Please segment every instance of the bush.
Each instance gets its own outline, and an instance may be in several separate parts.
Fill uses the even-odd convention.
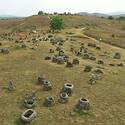
[[[38,14],[39,15],[43,15],[45,13],[43,11],[39,11]]]
[[[50,28],[53,30],[61,30],[63,28],[64,24],[63,20],[58,16],[53,16],[55,17],[52,17],[50,24]]]
[[[108,19],[113,20],[115,18],[113,16],[109,16]]]
[[[16,43],[15,48],[18,49],[26,48],[26,45],[24,44],[17,44]]]

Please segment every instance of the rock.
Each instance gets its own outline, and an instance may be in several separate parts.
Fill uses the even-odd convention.
[[[58,47],[57,46],[56,51],[61,51],[61,49],[62,48]]]
[[[121,55],[118,51],[116,54],[115,52],[114,59],[121,59]]]
[[[29,109],[35,107],[36,105],[36,93],[32,93],[31,95],[27,96],[26,97],[24,103],[27,109],[28,107]]]
[[[44,58],[46,60],[51,60],[51,55],[50,57],[49,55]]]
[[[77,53],[76,51],[76,56],[81,56],[82,54],[82,53],[78,51]]]
[[[98,59],[97,64],[104,64],[103,60],[99,60]]]
[[[97,46],[96,49],[97,50],[101,50],[101,48]]]
[[[78,65],[79,63],[79,59],[75,58],[74,60],[73,58],[73,63],[74,65]]]
[[[88,83],[92,85],[96,83],[96,80],[91,78]]]
[[[68,62],[69,60],[69,56],[65,55],[64,54],[63,58],[65,62]]]
[[[58,55],[60,56],[64,56],[64,51],[62,50],[60,50]]]
[[[57,55],[54,55],[52,58],[52,62],[57,63]]]
[[[50,34],[49,33],[48,38],[52,38],[53,36],[54,35]]]
[[[74,51],[74,48],[72,47],[71,46],[70,50],[73,54]]]
[[[48,107],[53,106],[55,103],[54,98],[51,96],[49,96],[45,98],[44,105]]]
[[[48,41],[49,39],[47,37],[43,37],[43,41]]]
[[[89,110],[90,109],[90,105],[89,100],[84,98],[80,98],[77,105],[76,106],[78,109],[83,110]]]
[[[51,49],[50,48],[49,53],[54,53],[54,51],[55,50]]]
[[[86,54],[83,54],[82,58],[85,59],[89,59],[90,55],[89,57],[89,54],[85,53]]]
[[[87,53],[88,51],[87,47],[86,49],[85,47],[83,50],[83,53]]]
[[[51,85],[50,81],[44,80],[43,83],[43,90],[48,91],[52,89],[52,83]]]
[[[92,66],[90,65],[86,65],[84,71],[85,72],[90,72],[92,70]]]
[[[112,63],[108,64],[111,66],[115,66],[116,65]]]
[[[14,89],[16,88],[12,81],[9,81],[8,88],[9,92],[10,91],[16,90]]]
[[[57,59],[57,64],[64,64],[65,61],[63,57],[62,56],[58,56]]]
[[[92,56],[89,56],[89,59],[92,60],[96,60],[96,57]]]
[[[116,65],[122,67],[124,66],[123,63],[119,63],[119,64]]]
[[[10,50],[9,52],[9,49],[5,48],[0,48],[0,53],[7,54],[9,54]]]
[[[70,67],[69,68],[73,67],[73,63],[68,61],[66,65],[66,67]]]
[[[97,80],[101,80],[102,77],[101,74],[92,74],[90,80],[89,79],[89,84],[93,85],[94,84],[95,84]]]
[[[68,102],[68,98],[69,98],[67,93],[63,92],[59,94],[61,95],[58,97],[60,97],[58,101],[61,103],[67,103]]]
[[[44,82],[45,78],[42,76],[38,76],[37,80],[38,82],[38,84],[42,85]]]
[[[80,52],[82,52],[84,50],[84,46],[82,45],[80,48]]]
[[[26,123],[30,123],[36,116],[37,115],[36,111],[32,109],[29,109],[25,111],[21,114],[21,120]]]
[[[100,69],[95,69],[93,72],[97,74],[103,74],[103,71]]]
[[[68,94],[69,97],[73,92],[74,86],[74,85],[69,83],[65,83],[67,84],[64,84],[64,86],[62,90],[62,92],[64,92]]]
[[[59,46],[63,46],[63,43],[61,42],[58,43]]]
[[[89,48],[90,47],[94,47],[95,49],[96,45],[97,44],[92,43],[88,43]]]

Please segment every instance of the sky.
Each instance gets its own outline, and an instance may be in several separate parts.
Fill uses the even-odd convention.
[[[24,16],[28,16],[36,14],[41,10],[47,12],[70,12],[74,13],[79,12],[98,12],[102,13],[119,12],[125,12],[125,0],[0,0],[0,15],[9,15]]]

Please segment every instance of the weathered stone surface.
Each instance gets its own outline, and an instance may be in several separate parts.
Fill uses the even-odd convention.
[[[42,85],[44,82],[45,78],[44,77],[40,75],[39,77],[38,75],[37,82],[38,84]]]
[[[75,58],[74,60],[73,58],[73,63],[74,65],[78,65],[80,63],[79,60],[80,59]]]
[[[92,43],[88,43],[89,48],[90,47],[94,47],[95,49],[96,45],[97,44]]]
[[[34,91],[31,95],[27,95],[25,98],[24,103],[27,108],[32,108],[36,106],[36,93]]]
[[[53,97],[51,96],[49,96],[45,98],[44,105],[48,107],[53,106],[55,103],[55,101]]]
[[[55,50],[51,49],[50,48],[49,53],[54,53],[54,51]]]
[[[76,56],[81,56],[82,54],[82,53],[78,51],[78,53],[76,50],[75,54],[76,52]]]
[[[97,46],[96,49],[97,50],[101,50],[101,47]]]
[[[57,64],[64,64],[65,61],[63,57],[62,56],[58,56],[57,59]]]
[[[64,51],[62,50],[60,50],[58,55],[60,56],[64,56]]]
[[[91,74],[91,77],[89,81],[89,84],[93,85],[94,84],[98,81],[96,80],[101,80],[102,78],[101,74]]]
[[[10,50],[9,52],[9,49],[5,48],[0,48],[0,53],[7,54],[9,54]]]
[[[103,74],[103,71],[100,69],[95,69],[93,72],[97,74]]]
[[[9,81],[8,88],[9,91],[12,91],[16,89],[16,88],[12,81]]]
[[[115,52],[114,59],[121,59],[121,55],[118,51],[116,54]]]
[[[67,93],[63,92],[61,94],[60,92],[59,100],[57,100],[61,103],[67,103],[68,102],[68,98],[69,98]]]
[[[84,48],[83,44],[80,48],[80,52],[83,52]]]
[[[89,59],[92,60],[96,60],[96,57],[92,56],[89,56]]]
[[[122,67],[125,65],[123,63],[119,63],[118,65],[117,63],[117,66]]]
[[[63,88],[62,91],[63,92],[67,93],[69,96],[73,93],[74,85],[70,83],[65,83]]]
[[[104,64],[103,60],[99,60],[98,59],[97,64]]]
[[[43,83],[43,90],[48,91],[52,89],[52,85],[50,81],[44,80]]]
[[[84,72],[90,72],[92,70],[92,66],[90,65],[86,65],[84,69]]]
[[[88,53],[84,53],[86,54],[83,54],[82,58],[85,59],[89,59],[90,55]]]
[[[25,111],[21,114],[21,120],[26,123],[30,123],[37,115],[36,111],[32,109],[29,109]]]
[[[51,55],[50,57],[49,55],[45,57],[45,60],[51,60]]]
[[[76,106],[78,109],[83,110],[89,110],[90,109],[90,105],[89,100],[84,98],[80,98],[77,105]]]

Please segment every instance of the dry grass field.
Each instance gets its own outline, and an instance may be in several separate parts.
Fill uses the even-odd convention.
[[[50,48],[55,50],[57,46],[52,44],[48,41],[44,42],[38,42],[39,45],[37,49],[35,50],[30,49],[32,41],[28,42],[24,41],[27,47],[19,49],[15,48],[16,44],[18,44],[13,41],[1,40],[2,45],[0,48],[5,47],[10,48],[10,53],[5,55],[0,53],[0,125],[24,125],[20,120],[20,116],[26,109],[23,104],[25,95],[28,93],[36,92],[37,98],[37,104],[35,108],[37,115],[36,119],[31,122],[31,125],[94,125],[125,125],[125,75],[125,50],[121,48],[108,44],[112,38],[111,35],[112,33],[110,29],[108,31],[108,25],[112,24],[111,28],[114,24],[110,21],[105,19],[101,19],[96,17],[84,17],[78,16],[68,18],[64,16],[63,18],[66,23],[66,28],[59,33],[53,34],[56,36],[60,36],[64,39],[69,38],[64,43],[62,47],[64,51],[70,58],[70,60],[77,58],[81,61],[79,65],[75,65],[71,68],[67,68],[65,64],[59,65],[49,60],[44,60],[45,56],[49,54],[49,50]],[[49,21],[47,17],[29,17],[31,18],[12,21],[0,21],[0,27],[6,29],[3,31],[10,31],[14,28],[19,28],[25,26],[36,25],[37,29],[47,29]],[[69,99],[68,103],[64,104],[59,103],[58,100],[60,90],[66,82],[72,83],[74,86],[74,91],[72,95]],[[97,59],[95,61],[91,60],[86,60],[76,56],[69,50],[72,45],[76,50],[80,47],[81,43],[84,43],[85,47],[87,47],[89,52],[93,53]],[[99,67],[103,72],[102,79],[97,81],[93,86],[88,83],[92,72],[86,73],[84,70],[86,64],[90,64],[93,68],[93,70]],[[90,110],[86,114],[79,112],[74,111],[75,106],[81,96],[89,99],[90,103]],[[43,91],[41,86],[37,85],[37,78],[40,74],[44,75],[47,80],[51,81],[53,87],[51,91]],[[53,96],[56,102],[53,107],[46,107],[42,105],[46,96]],[[10,92],[3,87],[7,86],[11,79],[16,87],[14,91]],[[89,43],[94,43],[99,46],[102,50],[97,50],[94,48],[86,46]],[[100,42],[96,39],[96,34],[98,37],[98,32],[103,40],[103,36],[107,41],[106,43]],[[124,31],[120,31],[120,24],[116,24],[116,33],[125,35]],[[121,59],[115,60],[113,57],[116,52],[119,52],[121,55]],[[103,60],[104,64],[102,65],[96,64],[99,59]],[[86,26],[88,22],[90,29],[88,30],[84,29]],[[118,63],[123,63],[124,67],[117,66]],[[116,66],[109,66],[110,63],[114,64]],[[84,33],[86,32],[91,35],[87,36]],[[103,26],[105,26],[104,30],[101,30]],[[95,28],[91,25],[96,25],[96,28]],[[105,33],[102,37],[103,31]],[[120,42],[117,44],[122,45]],[[106,28],[108,32],[105,32]],[[124,24],[122,22],[121,26]]]

